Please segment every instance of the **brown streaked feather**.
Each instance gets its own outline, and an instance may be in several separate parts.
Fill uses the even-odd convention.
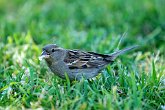
[[[76,69],[91,68],[95,68],[103,66],[107,64],[108,62],[105,60],[104,55],[100,54],[96,54],[93,52],[94,53],[90,52],[86,52],[78,50],[68,50],[67,53],[66,58],[65,56],[64,62],[68,65],[70,69]],[[107,57],[106,54],[105,57]]]

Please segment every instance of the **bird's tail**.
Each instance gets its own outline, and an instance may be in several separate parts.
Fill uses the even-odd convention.
[[[138,47],[138,45],[136,45],[134,46],[128,47],[124,49],[120,50],[117,51],[109,55],[109,59],[109,60],[113,61],[115,59],[117,59],[115,58],[119,56],[119,55],[123,54],[128,51],[132,50]],[[108,61],[108,58],[106,58],[107,59]]]

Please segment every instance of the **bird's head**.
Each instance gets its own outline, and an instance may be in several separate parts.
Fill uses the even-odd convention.
[[[45,59],[48,63],[57,62],[64,59],[66,51],[65,53],[65,50],[62,48],[61,48],[54,44],[49,44],[43,47],[45,48],[41,49],[43,50],[41,56],[40,55],[39,59]]]

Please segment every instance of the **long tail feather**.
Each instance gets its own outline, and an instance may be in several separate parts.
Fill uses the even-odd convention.
[[[140,46],[136,45],[134,46],[128,47],[122,50],[120,50],[109,55],[112,62],[115,58],[116,60],[116,56],[117,57],[122,54],[123,54],[128,51],[132,50]]]

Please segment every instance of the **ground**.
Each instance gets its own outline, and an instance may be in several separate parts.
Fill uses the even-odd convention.
[[[161,109],[165,108],[165,50],[165,12],[165,0],[140,0],[136,1],[130,0],[75,0],[56,0],[52,1],[42,0],[14,0],[10,1],[4,0],[0,0],[0,85],[0,109],[68,109],[120,109]],[[63,80],[52,74],[46,65],[44,61],[39,61],[38,58],[40,56],[43,45],[54,43],[64,48],[84,50],[107,54],[126,47],[134,45],[140,45],[138,49],[129,52],[117,58],[114,63],[110,65],[104,70],[94,79],[70,82],[69,80]],[[124,36],[120,43],[120,38],[123,34]]]

